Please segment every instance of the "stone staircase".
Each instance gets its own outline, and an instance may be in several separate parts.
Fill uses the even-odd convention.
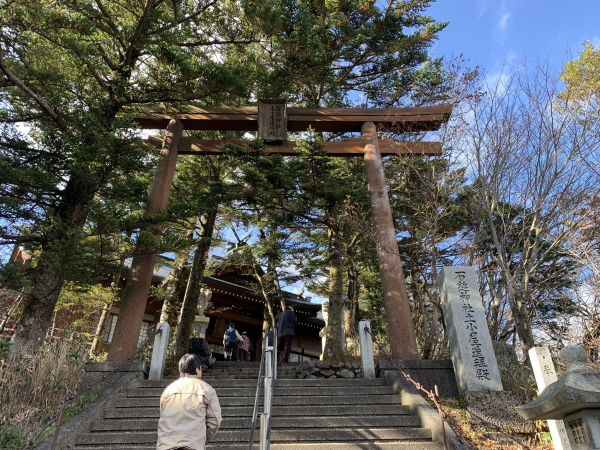
[[[432,441],[430,429],[421,428],[419,418],[411,415],[409,407],[399,404],[399,397],[383,379],[295,379],[296,366],[285,365],[278,368],[278,378],[275,385],[271,440],[272,450],[368,450],[382,449],[441,450],[443,445]],[[92,423],[91,430],[77,438],[74,448],[78,450],[105,449],[133,449],[146,450],[155,449],[160,397],[164,388],[173,380],[151,381],[137,381],[125,394],[113,402],[113,407],[105,410],[103,420]],[[204,374],[203,379],[216,389],[222,409],[223,423],[213,442],[206,447],[210,450],[247,450],[259,367],[257,363],[222,363],[217,364]],[[259,432],[257,423],[256,440],[257,449]]]

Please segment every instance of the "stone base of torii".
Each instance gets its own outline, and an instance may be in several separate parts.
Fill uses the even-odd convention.
[[[362,132],[362,147],[356,138],[346,142],[327,143],[325,148],[331,156],[364,156],[381,275],[393,358],[405,360],[417,359],[417,345],[393,222],[391,209],[384,176],[380,146],[383,142],[384,155],[399,154],[426,156],[441,154],[441,143],[408,142],[396,143],[390,140],[378,140],[377,130],[420,131],[435,130],[449,119],[452,109],[450,105],[414,108],[288,108],[284,106],[278,122],[271,120],[272,127],[263,126],[268,142],[269,132],[280,145],[269,146],[269,152],[293,155],[293,144],[285,140],[287,131],[305,131],[310,126],[318,132]],[[258,131],[260,112],[254,107],[188,107],[185,113],[172,114],[154,111],[138,116],[137,121],[143,129],[167,129],[160,150],[161,160],[154,179],[146,210],[150,214],[155,214],[167,206],[175,171],[178,154],[218,154],[217,142],[182,137],[183,130],[217,130]],[[157,254],[135,255],[132,263],[107,361],[124,361],[135,354]],[[160,240],[160,225],[152,228],[156,241]],[[267,106],[277,102],[270,101]]]

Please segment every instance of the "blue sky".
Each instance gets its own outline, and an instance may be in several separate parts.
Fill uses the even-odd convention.
[[[589,40],[596,46],[600,44],[600,0],[438,0],[424,13],[439,21],[451,22],[441,34],[437,44],[431,52],[432,56],[444,56],[464,54],[470,61],[471,66],[478,65],[491,74],[499,71],[503,60],[513,63],[526,58],[530,60],[549,57],[552,64],[559,70],[567,59],[566,52],[570,48],[573,54],[572,59],[578,54],[585,40]]]

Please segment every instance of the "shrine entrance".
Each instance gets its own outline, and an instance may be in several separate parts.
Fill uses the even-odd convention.
[[[161,160],[155,176],[146,209],[148,214],[155,214],[167,206],[175,171],[178,154],[210,155],[221,154],[219,146],[223,141],[205,140],[181,136],[184,130],[211,130],[255,132],[267,143],[267,151],[288,156],[295,155],[295,142],[287,140],[287,132],[303,132],[310,127],[319,132],[360,132],[362,139],[324,143],[328,156],[350,157],[363,156],[365,163],[385,304],[392,354],[395,359],[409,360],[417,358],[417,345],[392,217],[382,164],[382,156],[398,155],[432,156],[441,154],[441,144],[437,142],[396,142],[390,139],[377,139],[377,131],[415,132],[436,130],[450,118],[452,105],[410,108],[287,108],[283,100],[265,100],[259,102],[259,107],[188,107],[186,113],[176,115],[153,110],[135,118],[142,129],[167,129],[164,138],[149,138],[150,145],[160,148]],[[135,353],[157,254],[134,256],[120,308],[120,315],[108,355],[108,361],[124,361]],[[156,239],[160,239],[160,226],[152,230]],[[244,146],[250,141],[235,140],[234,144]]]

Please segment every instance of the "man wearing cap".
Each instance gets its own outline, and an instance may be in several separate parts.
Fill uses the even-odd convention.
[[[231,322],[228,329],[224,333],[223,343],[225,351],[225,359],[228,361],[237,361],[237,350],[238,342],[244,341],[240,335],[235,328],[235,323]]]
[[[244,331],[242,334],[242,338],[243,340],[238,344],[239,360],[243,362],[245,361],[249,361],[249,353],[250,341],[247,335],[247,332]]]
[[[291,353],[292,339],[295,333],[294,327],[297,322],[297,317],[291,306],[286,306],[285,310],[280,313],[278,317],[278,326],[277,324],[278,338],[277,342],[278,350],[278,358],[280,362],[289,362],[289,358]]]

